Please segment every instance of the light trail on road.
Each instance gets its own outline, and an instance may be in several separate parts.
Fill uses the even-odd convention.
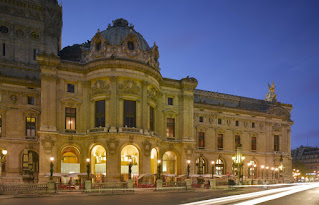
[[[233,201],[243,200],[252,198],[261,197],[263,197],[257,199],[251,200],[247,203],[245,202],[237,204],[238,205],[250,205],[264,202],[265,201],[272,200],[276,198],[277,197],[278,198],[295,193],[317,187],[319,187],[319,183],[311,184],[304,183],[302,184],[289,184],[293,186],[287,187],[274,189],[256,192],[252,193],[237,195],[231,196],[212,199],[182,204],[183,205],[205,205],[221,203],[230,203]],[[258,201],[258,199],[261,199],[263,200]],[[272,196],[265,196],[266,195],[270,195]]]

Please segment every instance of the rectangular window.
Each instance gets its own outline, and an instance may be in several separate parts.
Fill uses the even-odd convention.
[[[198,135],[198,145],[199,149],[201,149],[205,148],[205,138],[204,140],[205,136],[205,133],[203,132],[199,132]]]
[[[33,49],[33,59],[35,62],[37,55],[37,49]]]
[[[34,97],[32,96],[28,96],[27,99],[27,103],[30,105],[34,105]]]
[[[279,151],[279,135],[274,135],[274,151]]]
[[[168,98],[168,105],[173,105],[173,98]]]
[[[256,137],[252,137],[251,140],[251,151],[256,151]]]
[[[252,122],[252,128],[255,128],[255,124],[256,123]]]
[[[2,135],[2,115],[0,115],[0,138]]]
[[[65,129],[68,130],[75,130],[76,128],[76,108],[72,108],[66,107],[65,110]]]
[[[240,144],[240,135],[235,135],[235,149],[237,149]]]
[[[105,127],[105,100],[100,100],[102,101],[96,101],[95,104],[95,127]]]
[[[239,121],[236,121],[236,126],[239,126]]]
[[[67,84],[67,92],[74,93],[74,84]]]
[[[222,119],[218,118],[218,124],[222,124]]]
[[[218,134],[217,139],[217,149],[219,150],[223,150],[223,134]]]
[[[26,136],[29,137],[35,137],[36,135],[36,118],[31,117],[27,117],[26,120]]]
[[[154,131],[154,126],[155,120],[154,113],[155,115],[154,110],[154,109],[151,105],[150,107],[150,116],[149,120],[150,124],[150,130],[153,131]]]
[[[124,102],[124,127],[136,127],[136,101],[132,101],[126,100]]]
[[[173,118],[167,118],[167,122],[166,135],[168,138],[174,138],[175,136],[175,119]]]
[[[3,53],[2,51],[3,56],[6,56],[6,45],[7,44],[3,43]]]
[[[199,118],[199,122],[203,122],[203,117],[201,115]]]

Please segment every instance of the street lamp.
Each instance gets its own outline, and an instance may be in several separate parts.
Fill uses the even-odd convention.
[[[267,165],[266,167],[266,178],[268,181],[268,171],[269,167]]]
[[[86,159],[87,165],[86,164],[87,168],[87,177],[89,181],[90,178],[90,159],[88,158]]]
[[[263,165],[261,165],[262,173],[262,178],[263,180],[263,175],[265,166]]]
[[[242,146],[241,144],[238,144],[237,148],[237,152],[236,155],[232,157],[233,162],[233,166],[236,166],[238,171],[238,183],[240,183],[241,179],[241,170],[243,166],[243,163],[245,158],[242,154],[241,150]]]
[[[215,161],[213,161],[211,162],[212,166],[212,179],[214,179],[215,165]]]
[[[189,178],[190,170],[190,166],[191,160],[187,160],[187,178]]]
[[[271,167],[272,173],[272,180],[273,178],[274,167]]]
[[[129,158],[128,172],[128,176],[129,174],[128,179],[131,179],[132,167],[132,160],[133,159]]]
[[[160,179],[161,173],[161,160],[159,160],[157,161],[158,165],[158,179]]]
[[[6,163],[5,162],[5,159],[7,154],[7,150],[6,149],[2,149],[1,153],[0,154],[0,178],[2,174],[2,162]]]
[[[53,180],[53,171],[54,163],[53,165],[54,157],[50,157],[50,180]]]

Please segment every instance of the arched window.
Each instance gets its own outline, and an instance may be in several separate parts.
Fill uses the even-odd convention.
[[[128,145],[124,147],[121,152],[121,174],[123,178],[123,180],[128,180],[129,168],[130,163],[133,166],[131,167],[132,173],[132,178],[137,177],[139,174],[139,152],[137,148],[135,146],[131,145]]]
[[[253,160],[251,160],[248,164],[248,176],[251,177],[257,177],[257,172],[258,174],[257,169],[258,167],[256,162]]]
[[[163,158],[162,170],[163,174],[177,174],[177,157],[175,153],[171,151],[168,151],[164,153]]]
[[[216,164],[216,169],[215,167],[216,171],[216,175],[224,175],[225,173],[225,167],[224,163],[222,159],[217,159]]]
[[[74,147],[69,146],[69,147],[64,148],[62,152],[61,169],[61,173],[80,173],[80,154],[78,150]]]
[[[96,175],[95,181],[98,182],[103,182],[103,179],[106,174],[106,151],[104,147],[100,145],[95,145],[97,146],[94,146],[91,152],[91,172]]]
[[[157,155],[157,151],[154,147],[151,151],[151,172],[152,174],[156,174],[157,172],[157,165],[158,165],[157,163],[158,159]]]

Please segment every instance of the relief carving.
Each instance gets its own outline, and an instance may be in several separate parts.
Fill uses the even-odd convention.
[[[158,94],[158,91],[154,88],[153,87],[148,90],[147,91],[148,100],[151,100],[156,102],[156,98]]]
[[[50,138],[52,137],[46,136],[45,139],[42,139],[41,142],[44,149],[44,151],[47,155],[52,154],[52,150],[54,146],[55,142]]]
[[[107,146],[111,155],[114,155],[115,154],[117,149],[119,145],[119,140],[114,138],[112,138],[107,141]]]
[[[148,157],[150,156],[151,149],[152,145],[149,141],[149,140],[146,139],[142,144],[143,145],[144,153],[145,156]]]
[[[136,84],[138,83],[132,80],[128,80],[124,82],[124,84],[119,85],[119,93],[122,94],[127,94],[140,95],[140,87]]]
[[[282,128],[281,128],[280,124],[276,123],[273,125],[273,131],[281,132]]]
[[[96,80],[91,89],[92,90],[92,94],[94,95],[99,94],[104,94],[109,95],[110,93],[109,87],[110,87],[105,81],[101,80]]]

